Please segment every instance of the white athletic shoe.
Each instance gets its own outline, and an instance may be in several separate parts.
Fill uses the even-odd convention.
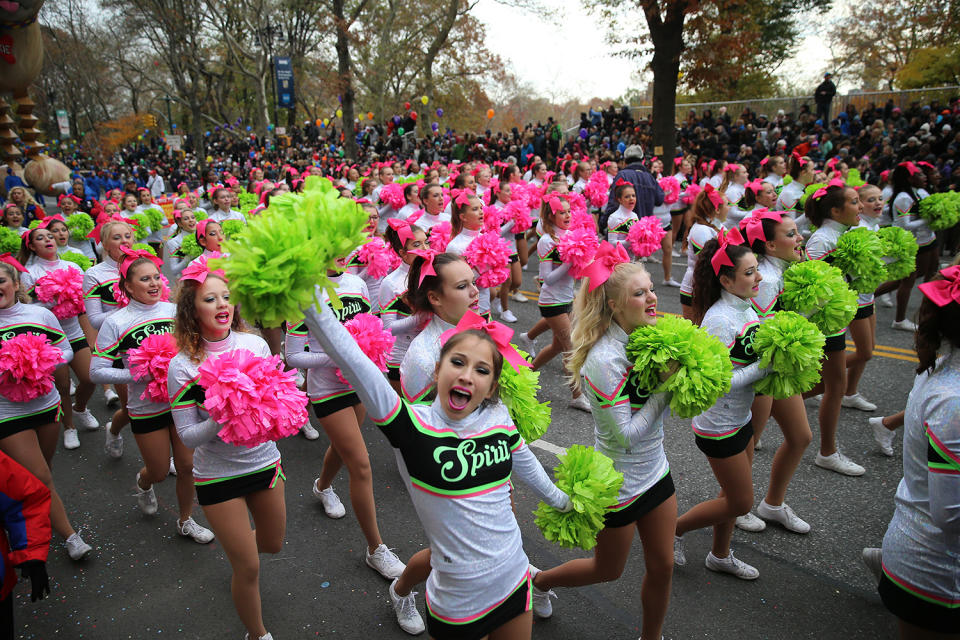
[[[177,476],[177,472],[174,459],[171,455],[169,463],[168,474],[175,477]]]
[[[119,396],[113,388],[107,388],[105,391],[105,398],[107,406],[111,408],[119,404]]]
[[[83,540],[78,533],[74,533],[63,543],[66,548],[69,556],[73,561],[78,561],[84,558],[92,551],[92,547]]]
[[[863,548],[861,556],[861,559],[863,563],[875,578],[878,583],[880,581],[882,572],[882,550],[879,548]]]
[[[668,287],[675,288],[679,288],[681,285],[681,283],[672,278],[662,281],[662,285]]]
[[[893,308],[895,305],[893,301],[890,293],[886,293],[876,297],[876,299],[880,306],[887,308]]]
[[[705,566],[712,571],[730,574],[738,578],[745,580],[753,580],[759,578],[759,571],[754,567],[736,558],[731,550],[729,556],[725,558],[718,558],[710,551],[705,561]]]
[[[863,411],[871,412],[876,410],[878,406],[865,399],[859,392],[852,395],[845,395],[842,400],[842,406]]]
[[[514,301],[521,303],[525,303],[530,300],[519,290],[517,290],[510,294],[509,298]]]
[[[73,397],[76,393],[76,386],[73,380],[71,378],[70,383],[70,388],[69,395]]]
[[[308,420],[301,428],[300,430],[306,439],[311,441],[319,438],[320,436],[319,432],[316,430]]]
[[[807,534],[810,530],[810,525],[796,515],[794,511],[785,503],[777,507],[772,506],[762,500],[757,509],[758,515],[765,520],[773,521],[778,523],[788,530],[801,534]]]
[[[192,538],[196,542],[202,544],[206,544],[212,541],[215,537],[212,531],[200,525],[190,516],[184,522],[177,520],[177,531],[180,536]]]
[[[153,485],[148,489],[144,490],[139,485],[140,475],[138,471],[136,478],[136,495],[139,507],[144,514],[149,515],[153,515],[157,513],[158,509],[158,504]]]
[[[675,535],[674,542],[674,564],[677,566],[686,566],[686,561],[683,537]]]
[[[74,425],[85,429],[91,431],[99,429],[100,425],[88,408],[81,412],[74,409],[73,412],[73,417]]]
[[[673,248],[672,252],[672,256],[676,258],[684,257],[683,256],[683,254],[679,251]]]
[[[536,347],[534,341],[529,338],[526,332],[515,334],[514,338],[515,338],[514,342],[519,348],[530,355],[531,359],[535,357],[536,351]]]
[[[123,453],[123,439],[122,434],[113,435],[110,429],[112,422],[107,422],[105,429],[105,440],[104,451],[111,457],[117,459],[121,458]]]
[[[80,444],[76,428],[72,429],[65,429],[64,431],[63,440],[64,448],[70,450],[79,448]]]
[[[366,564],[379,573],[385,578],[391,580],[399,577],[405,568],[405,564],[384,544],[380,544],[371,555],[365,548],[364,552]]]
[[[518,321],[518,319],[511,310],[507,309],[500,314],[502,320],[508,323],[514,323]]]
[[[544,619],[550,618],[553,612],[551,598],[558,598],[553,590],[543,591],[532,585],[532,606],[534,614],[539,618]],[[533,578],[541,571],[530,564],[531,584]]]
[[[762,449],[762,443],[760,439],[756,439],[754,442],[754,450],[757,451],[761,451]]]
[[[816,466],[849,476],[860,476],[865,473],[865,469],[848,458],[838,451],[829,456],[824,456],[818,452],[815,461]]]
[[[909,319],[905,319],[901,321],[893,321],[892,325],[892,329],[905,331],[908,332],[915,332],[917,329],[917,325]]]
[[[327,516],[334,519],[338,519],[344,517],[345,513],[345,508],[341,501],[331,486],[321,491],[317,486],[316,479],[312,486],[313,494],[316,498],[320,500]]]
[[[871,417],[868,421],[873,430],[874,437],[880,449],[883,454],[890,457],[894,456],[894,451],[892,446],[895,435],[895,431],[888,430],[883,424],[883,417]]]
[[[298,388],[302,388],[306,380],[301,370],[297,370],[296,381],[296,385]]]
[[[581,394],[581,395],[576,397],[572,399],[568,405],[571,408],[589,413],[591,412],[591,408],[590,403],[585,396]]]
[[[502,311],[502,305],[498,296],[491,301],[491,311],[496,314],[500,314]]]
[[[750,532],[762,532],[766,527],[766,523],[751,512],[737,517],[735,523],[738,529]]]
[[[417,593],[412,591],[406,596],[402,597],[396,594],[395,586],[398,579],[394,579],[390,585],[388,591],[394,610],[396,614],[398,623],[402,630],[411,635],[418,635],[425,630],[425,625],[416,605],[415,597]]]
[[[269,632],[259,638],[258,640],[274,640],[273,635]],[[249,633],[245,633],[245,637],[244,640],[250,640]]]

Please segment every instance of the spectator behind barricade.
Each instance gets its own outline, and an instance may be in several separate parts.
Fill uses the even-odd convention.
[[[621,179],[631,183],[634,187],[637,199],[633,210],[639,218],[652,215],[654,207],[662,205],[664,200],[664,191],[642,163],[644,155],[641,145],[629,145],[624,152],[624,160],[628,164],[617,173],[611,186],[607,206],[601,214],[598,223],[601,234],[606,232],[607,219],[619,206],[614,193],[615,186]]]

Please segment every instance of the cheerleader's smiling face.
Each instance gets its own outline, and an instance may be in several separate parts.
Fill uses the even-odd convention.
[[[5,309],[10,307],[17,301],[18,281],[16,277],[12,275],[13,268],[5,264],[0,269],[0,309]]]
[[[160,273],[157,267],[152,261],[144,260],[129,269],[126,277],[123,281],[123,285],[130,298],[146,305],[151,305],[160,301],[162,290],[162,281]]]
[[[108,201],[104,203],[103,208],[104,212],[109,216],[117,214],[118,215],[120,211],[119,207],[117,203],[113,201]]]
[[[844,204],[842,209],[831,208],[830,216],[836,221],[847,226],[856,226],[859,222],[859,216],[863,209],[857,191],[851,187],[847,187],[844,191]]]
[[[184,232],[191,233],[195,231],[197,223],[195,212],[188,209],[183,210],[178,219],[178,225]]]
[[[884,207],[884,203],[881,190],[873,185],[865,185],[858,190],[863,209],[862,214],[866,215],[872,218],[876,218],[880,216]]]
[[[3,225],[9,228],[16,230],[21,227],[24,219],[23,213],[19,206],[11,204],[4,209],[3,220]]]
[[[132,213],[136,210],[138,204],[137,197],[131,194],[126,194],[123,199],[123,206],[125,210]]]
[[[211,341],[220,340],[226,337],[230,330],[234,315],[234,306],[230,301],[230,293],[226,283],[218,277],[212,275],[207,277],[203,284],[197,290],[195,296],[195,304],[198,324],[203,338]]]
[[[47,229],[37,229],[30,233],[30,249],[39,257],[44,260],[52,260],[56,259],[57,253],[57,246],[53,234]]]
[[[719,277],[721,285],[726,291],[742,299],[748,299],[756,296],[759,291],[759,284],[762,280],[756,257],[752,252],[747,252],[737,261],[733,277],[724,274]]]
[[[803,240],[802,236],[798,231],[795,220],[784,215],[782,221],[775,226],[774,238],[766,242],[765,247],[767,254],[788,262],[798,261],[802,259],[801,247]]]
[[[147,190],[140,190],[138,192],[140,204],[146,205],[152,203],[152,198],[151,193]]]
[[[51,232],[58,247],[63,247],[67,246],[69,238],[69,231],[66,225],[58,220],[48,225],[47,229]]]
[[[496,389],[496,381],[499,373],[497,363],[502,361],[491,340],[487,339],[476,332],[468,332],[451,337],[442,350],[435,374],[437,397],[445,414],[449,419],[458,420],[470,415],[483,401],[493,397]]]
[[[652,281],[648,273],[640,269],[629,277],[620,293],[619,300],[608,300],[614,321],[628,334],[638,327],[655,325],[657,321],[657,296],[653,289]]]
[[[59,205],[60,210],[65,218],[74,213],[78,210],[78,206],[76,202],[72,198],[68,197],[63,197]]]
[[[468,309],[477,311],[479,290],[474,283],[475,275],[471,267],[465,261],[459,260],[447,264],[438,270],[442,281],[439,291],[430,291],[427,296],[429,302],[435,313],[442,319],[450,324],[455,325],[459,322]]]

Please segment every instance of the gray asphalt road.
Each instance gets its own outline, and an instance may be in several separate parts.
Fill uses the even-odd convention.
[[[859,561],[860,549],[880,543],[893,508],[893,495],[901,474],[899,436],[894,459],[884,457],[876,450],[866,413],[843,409],[839,440],[845,453],[868,469],[862,478],[848,478],[814,467],[815,444],[808,450],[788,495],[788,502],[813,528],[805,537],[772,527],[757,535],[736,531],[733,545],[738,556],[760,568],[761,578],[751,584],[707,571],[701,563],[711,544],[709,530],[687,535],[687,567],[677,568],[664,635],[668,638],[893,638],[895,623],[878,600],[872,580]],[[133,491],[140,460],[131,435],[121,461],[104,456],[103,430],[81,433],[81,449],[56,453],[54,476],[75,525],[96,549],[85,562],[72,563],[57,541],[49,562],[54,597],[32,604],[22,584],[16,589],[15,612],[19,637],[33,639],[167,638],[242,639],[244,634],[229,596],[229,565],[218,543],[201,546],[176,536],[173,482],[157,486],[161,512],[150,518],[139,513]],[[387,583],[362,563],[363,541],[349,504],[345,471],[334,484],[347,506],[347,518],[328,520],[309,491],[328,441],[323,436],[313,443],[298,436],[280,443],[287,475],[287,536],[283,553],[262,557],[261,587],[266,625],[277,640],[328,637],[361,638],[404,638],[387,600]],[[639,637],[641,579],[644,571],[641,547],[637,541],[624,575],[615,583],[559,591],[552,620],[535,623],[533,638],[621,639]],[[386,542],[404,559],[423,546],[425,540],[384,439],[368,421],[364,428],[373,467],[380,529]],[[878,354],[869,365],[860,390],[880,407],[875,416],[901,410],[912,382],[911,335],[891,330],[892,309],[879,309]],[[684,420],[667,419],[666,448],[678,490],[680,512],[716,493],[717,485]],[[561,385],[559,363],[554,360],[543,373],[545,396],[555,405],[554,422],[544,440],[558,447],[593,442],[590,416],[566,408],[567,393]],[[518,482],[516,510],[530,561],[544,568],[580,555],[545,542],[533,522],[534,497]],[[781,437],[775,424],[770,424],[755,462],[757,502],[765,489],[772,457]],[[535,303],[513,304],[522,331],[538,318]],[[660,287],[660,310],[679,313],[679,290]],[[547,469],[556,465],[555,454],[538,447],[534,450]],[[99,394],[91,406],[101,422],[109,415]],[[816,403],[807,402],[809,416],[817,441]],[[533,291],[532,272],[524,272],[525,289]],[[660,265],[650,265],[656,283],[660,280]],[[674,272],[682,275],[682,260]]]

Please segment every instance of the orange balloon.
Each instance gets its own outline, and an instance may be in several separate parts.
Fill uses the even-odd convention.
[[[319,118],[318,118],[315,123],[317,126],[321,126],[323,124],[323,120]]]
[[[373,120],[374,118],[374,114],[373,112],[369,112],[367,113],[367,117],[369,120]]]
[[[492,119],[494,117],[495,113],[494,109],[491,108],[487,110],[486,115],[488,119]]]

